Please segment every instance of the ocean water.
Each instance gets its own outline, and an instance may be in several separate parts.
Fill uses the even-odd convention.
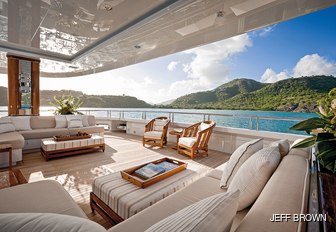
[[[151,119],[160,116],[169,116],[173,122],[178,122],[193,123],[204,120],[214,120],[218,126],[249,129],[264,131],[268,131],[299,134],[306,134],[305,132],[301,132],[289,130],[290,127],[302,120],[314,117],[318,117],[318,115],[314,113],[283,112],[271,111],[258,111],[236,110],[216,110],[194,109],[163,109],[141,108],[82,108],[78,109],[85,114],[89,114],[101,117],[107,117],[135,119]],[[52,115],[54,107],[41,107],[41,115]],[[7,115],[7,107],[0,107],[0,115]]]

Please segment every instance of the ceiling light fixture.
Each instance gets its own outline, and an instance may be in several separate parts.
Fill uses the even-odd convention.
[[[139,49],[142,47],[139,45],[135,45],[134,48]]]

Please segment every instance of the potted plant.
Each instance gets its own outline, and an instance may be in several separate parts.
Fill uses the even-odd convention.
[[[70,95],[66,97],[67,96],[62,95],[62,97],[58,98],[55,95],[54,98],[56,104],[55,104],[51,102],[49,103],[57,109],[53,112],[57,115],[61,115],[78,114],[83,114],[80,112],[76,110],[81,106],[83,102],[78,98],[73,97],[75,96]]]
[[[336,211],[336,203],[335,199],[336,193],[336,87],[330,91],[326,97],[319,102],[319,113],[320,117],[310,118],[299,123],[291,127],[292,130],[305,131],[312,136],[305,139],[292,147],[297,148],[302,148],[314,146],[316,150],[315,155],[321,168],[318,174],[320,180],[321,186],[319,186],[321,190],[320,196],[325,199],[320,204],[322,213],[326,213],[327,217],[326,226],[328,230],[336,227],[335,215]]]

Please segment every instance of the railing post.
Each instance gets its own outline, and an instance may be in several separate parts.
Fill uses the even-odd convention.
[[[258,132],[259,128],[259,117],[256,117],[256,129]]]
[[[250,130],[252,130],[253,126],[252,116],[250,116]]]
[[[203,114],[203,121],[206,121],[206,116],[207,115]]]

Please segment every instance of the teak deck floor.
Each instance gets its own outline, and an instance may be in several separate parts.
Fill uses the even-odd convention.
[[[36,152],[23,155],[23,164],[18,166],[29,183],[32,182],[47,179],[55,180],[62,184],[81,208],[83,209],[90,219],[108,228],[108,224],[96,213],[92,214],[89,204],[89,194],[91,190],[92,181],[97,177],[120,171],[136,165],[148,162],[165,157],[169,157],[179,159],[185,162],[189,162],[214,168],[227,161],[229,157],[227,154],[215,151],[209,151],[209,157],[197,157],[192,161],[189,157],[179,154],[168,146],[161,149],[154,147],[143,147],[141,137],[127,134],[121,132],[105,133],[105,138],[106,148],[105,152],[97,152],[56,159],[46,162],[40,152]]]

